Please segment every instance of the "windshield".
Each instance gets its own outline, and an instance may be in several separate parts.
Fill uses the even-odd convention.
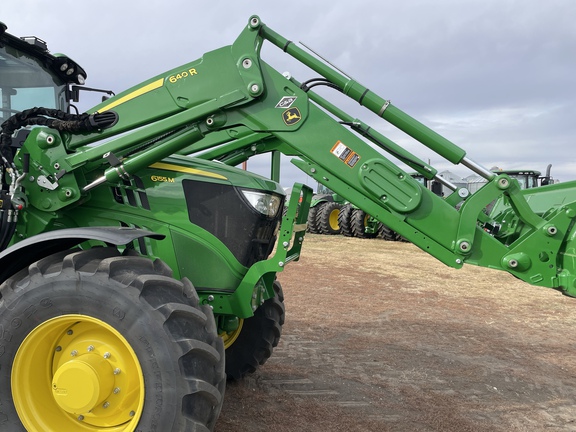
[[[0,47],[0,122],[20,111],[34,107],[56,108],[66,110],[65,84],[57,77],[52,75],[47,69],[42,66],[40,61],[29,55],[12,47]]]
[[[318,184],[317,194],[333,194],[333,191],[324,185],[319,183]]]
[[[510,177],[517,179],[520,185],[521,189],[528,189],[533,188],[538,186],[538,180],[537,182],[538,177],[534,175],[524,174],[511,174]]]

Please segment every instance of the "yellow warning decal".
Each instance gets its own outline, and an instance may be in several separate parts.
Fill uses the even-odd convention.
[[[353,168],[360,159],[360,157],[357,153],[352,150],[339,140],[338,140],[336,144],[332,147],[331,152],[350,167]]]
[[[154,90],[163,86],[164,79],[162,78],[157,80],[130,93],[118,99],[113,101],[108,105],[100,109],[98,112],[102,113],[103,112],[111,109],[121,104]]]
[[[171,164],[161,162],[157,162],[149,166],[150,168],[161,169],[171,171],[191,174],[224,180],[227,180],[227,178],[219,174],[214,173],[207,171]]]

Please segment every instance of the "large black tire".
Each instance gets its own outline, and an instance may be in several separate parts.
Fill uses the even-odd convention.
[[[115,431],[209,431],[213,429],[222,406],[225,383],[223,344],[217,333],[213,315],[209,308],[198,304],[198,296],[189,280],[175,281],[171,271],[164,263],[137,256],[122,256],[113,248],[96,248],[83,251],[68,251],[50,256],[35,263],[13,276],[0,286],[1,299],[0,308],[0,429],[4,432],[27,431],[88,431],[105,430],[96,424],[115,411],[118,417]],[[78,376],[81,364],[76,364],[76,369],[65,369],[74,361],[94,362],[106,374],[96,387],[103,390],[111,378],[106,371],[114,369],[114,391],[99,397],[93,408],[85,413],[69,409],[68,402],[63,406],[59,397],[74,391],[83,392],[93,384],[63,379]],[[141,396],[128,408],[124,406],[129,394],[135,392]],[[128,379],[135,380],[136,385],[122,386],[118,383]],[[135,367],[118,368],[122,358]],[[91,335],[102,335],[101,339],[90,339]],[[82,371],[81,377],[92,375]],[[63,382],[69,387],[59,388]],[[125,349],[128,355],[121,357]],[[39,375],[40,379],[28,378]]]
[[[399,237],[397,233],[385,225],[381,223],[379,223],[378,228],[378,237],[380,237],[388,241],[397,241]]]
[[[356,237],[363,238],[367,238],[371,236],[366,233],[366,225],[369,215],[361,209],[354,209],[352,213],[351,222],[351,226],[353,234]]]
[[[255,312],[253,317],[241,321],[241,327],[235,339],[225,352],[226,358],[226,372],[229,380],[237,380],[254,371],[268,360],[272,354],[274,348],[278,345],[285,319],[285,313],[284,298],[281,285],[276,279],[274,285],[275,297],[268,299]]]
[[[317,215],[319,210],[321,206],[321,204],[317,204],[316,206],[312,207],[309,209],[308,220],[307,219],[308,224],[307,231],[313,234],[319,234],[320,232],[319,227],[317,221]]]
[[[340,228],[338,222],[338,217],[340,212],[341,206],[339,203],[333,202],[325,202],[321,205],[317,215],[317,223],[319,230],[321,234],[331,235],[340,234]]]
[[[340,229],[341,234],[348,237],[353,237],[351,222],[351,216],[354,209],[350,204],[345,204],[340,210],[338,217],[338,221]]]

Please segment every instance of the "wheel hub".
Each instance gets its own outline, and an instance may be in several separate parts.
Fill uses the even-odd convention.
[[[52,388],[54,399],[63,410],[72,414],[80,414],[90,412],[99,404],[112,393],[114,385],[114,376],[112,367],[105,359],[94,354],[87,354],[77,359],[71,360],[59,367],[54,375]]]

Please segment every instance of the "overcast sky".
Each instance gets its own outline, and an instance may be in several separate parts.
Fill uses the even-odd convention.
[[[576,0],[439,0],[269,1],[103,0],[92,2],[77,0],[1,0],[0,19],[15,36],[35,35],[47,41],[50,51],[67,53],[88,71],[87,85],[119,92],[155,75],[198,58],[205,52],[232,43],[254,13],[270,27],[290,40],[304,42],[376,93],[465,149],[469,158],[489,168],[495,165],[507,169],[530,168],[542,171],[552,162],[552,175],[562,181],[576,179]],[[365,121],[440,170],[448,169],[462,176],[470,174],[466,169],[455,167],[354,103],[346,105],[352,115]],[[313,183],[286,161],[282,178],[283,186],[290,186],[293,181]],[[292,69],[278,64],[284,57],[280,55],[271,62],[282,72]],[[249,167],[258,170],[261,162],[257,161]],[[300,82],[313,76],[295,76]]]

